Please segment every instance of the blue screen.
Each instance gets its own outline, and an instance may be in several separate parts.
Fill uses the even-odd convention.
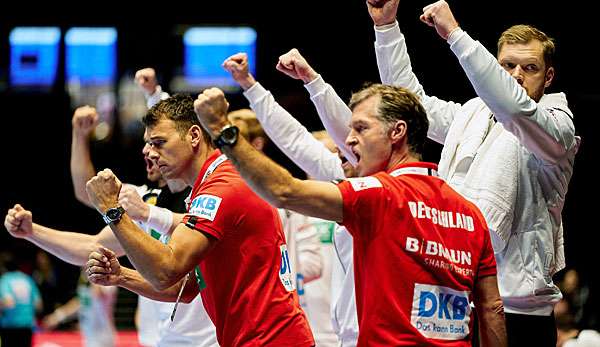
[[[184,75],[187,83],[192,86],[205,86],[234,87],[238,86],[228,72],[223,69],[221,65],[224,60],[235,53],[244,52],[248,54],[250,72],[255,75],[256,58],[256,41],[257,35],[254,29],[247,27],[195,27],[187,30],[184,35]]]
[[[10,33],[9,37],[10,47],[10,80],[12,85],[17,86],[52,86],[56,78],[59,55],[60,29],[56,27],[15,27]]]
[[[65,35],[65,48],[66,52],[65,65],[66,79],[67,83],[78,83],[81,85],[98,85],[111,84],[115,81],[116,75],[117,32],[115,28],[70,28]]]

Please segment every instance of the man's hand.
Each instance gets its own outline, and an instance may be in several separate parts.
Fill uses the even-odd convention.
[[[126,185],[121,188],[119,195],[118,200],[119,205],[123,207],[128,214],[130,218],[136,221],[142,222],[146,222],[148,220],[150,208],[148,204],[143,201],[141,196],[138,193],[134,187]]]
[[[118,199],[122,184],[118,178],[113,173],[110,169],[104,169],[86,183],[86,189],[90,201],[95,208],[103,215],[110,208],[116,207],[118,204]]]
[[[446,1],[440,0],[423,8],[423,13],[420,17],[421,21],[430,26],[435,28],[440,37],[446,40],[452,31],[459,27],[459,25],[455,19]]]
[[[396,15],[399,3],[399,0],[367,0],[367,6],[369,14],[373,21],[374,25],[380,26],[393,23],[396,19]]]
[[[85,105],[87,106],[80,107],[75,110],[72,120],[72,126],[74,135],[87,138],[90,134],[95,128],[97,124],[98,120],[98,115],[95,108]]]
[[[134,79],[136,83],[143,91],[149,95],[155,94],[158,84],[155,71],[153,68],[145,68],[139,70],[135,73],[135,77]]]
[[[302,80],[305,84],[309,83],[318,77],[318,73],[312,68],[298,50],[294,48],[280,57],[276,67],[276,69],[293,78]]]
[[[13,237],[20,238],[26,238],[32,234],[32,213],[29,211],[24,209],[20,204],[16,204],[12,209],[9,209],[7,214],[5,218],[4,225],[7,230]]]
[[[97,250],[90,253],[88,262],[86,263],[85,270],[89,280],[92,283],[105,286],[116,286],[120,284],[121,276],[121,269],[120,264],[114,252],[106,248],[100,246]]]
[[[248,57],[246,53],[238,53],[229,57],[223,62],[222,67],[231,74],[234,80],[245,90],[246,90],[253,86],[256,82],[253,76],[249,73],[248,66]]]
[[[194,102],[194,109],[200,122],[206,131],[210,134],[213,139],[217,137],[221,129],[228,124],[227,115],[229,104],[225,98],[224,94],[219,88],[211,88],[203,91]]]

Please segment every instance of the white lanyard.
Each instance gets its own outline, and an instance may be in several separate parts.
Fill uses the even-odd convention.
[[[396,177],[405,174],[417,174],[438,177],[438,173],[437,170],[431,168],[419,167],[404,167],[393,171],[390,174],[391,176]]]
[[[208,176],[214,172],[218,166],[227,160],[226,154],[221,154],[207,169],[200,183],[200,186],[206,180]],[[170,315],[171,324],[173,323],[175,314],[183,292],[186,285],[189,279],[190,275],[191,274],[187,273],[184,279],[176,300],[171,316]],[[190,205],[192,193],[191,191],[190,194],[186,200],[186,205]]]

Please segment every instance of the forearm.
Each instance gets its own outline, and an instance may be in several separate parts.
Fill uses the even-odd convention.
[[[112,230],[131,262],[143,277],[147,279],[155,288],[160,289],[168,288],[179,280],[187,272],[176,258],[170,246],[164,244],[156,240],[139,228],[127,214],[124,214],[120,222],[110,225]]]
[[[89,254],[97,247],[97,243],[95,237],[91,235],[57,230],[49,228],[33,223],[33,233],[26,239],[46,251],[56,256],[62,260],[73,265],[82,266],[88,261]]]
[[[92,162],[90,152],[89,142],[87,137],[73,133],[72,140],[70,166],[72,181],[76,198],[81,202],[90,207],[93,207],[90,202],[85,188],[86,184],[91,178],[95,176],[95,169]]]
[[[276,102],[271,93],[264,89],[259,83],[256,83],[244,93],[263,128],[269,137],[278,147],[285,154],[297,165],[309,175],[319,180],[343,179],[344,175],[339,157],[331,152],[319,141],[314,138],[310,132],[290,114]]]
[[[474,302],[479,321],[479,329],[481,346],[497,346],[501,347],[508,346],[503,304],[498,289],[496,276],[486,276],[477,280],[474,292]]]
[[[176,300],[185,277],[172,286],[162,290],[158,290],[137,271],[121,266],[121,275],[119,279],[119,286],[145,297],[158,301],[173,302]],[[194,281],[191,277],[188,281]]]

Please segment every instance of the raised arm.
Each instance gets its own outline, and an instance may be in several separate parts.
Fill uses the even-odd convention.
[[[448,129],[461,105],[457,103],[441,100],[433,96],[428,96],[413,71],[404,36],[400,30],[399,24],[396,20],[396,15],[400,0],[381,1],[367,1],[367,7],[375,27],[375,49],[380,77],[383,84],[400,86],[408,89],[420,97],[421,102],[426,110],[430,124],[427,136],[438,143],[444,143]]]
[[[119,286],[146,297],[154,300],[170,302],[176,301],[182,285],[186,285],[182,293],[181,301],[185,303],[191,302],[198,293],[198,287],[194,278],[182,279],[170,287],[159,290],[156,289],[135,270],[121,266],[114,252],[104,247],[99,247],[89,254],[89,259],[86,264],[86,273],[91,283],[106,286]]]
[[[452,50],[457,57],[466,74],[477,94],[491,110],[497,120],[521,142],[525,147],[539,158],[553,164],[564,158],[566,153],[577,146],[571,112],[568,107],[566,99],[563,94],[557,94],[545,95],[537,102],[529,96],[527,91],[499,64],[497,59],[480,43],[474,40],[465,32],[460,29],[446,1],[438,1],[424,9],[422,20],[431,26],[435,27],[438,34],[449,42]],[[546,82],[549,87],[551,79]]]
[[[357,161],[354,154],[344,142],[349,132],[349,126],[351,115],[351,111],[330,85],[326,83],[322,78],[308,63],[305,58],[301,55],[297,49],[293,49],[281,56],[277,65],[277,69],[292,78],[302,80],[305,87],[308,91],[311,99],[325,128],[334,141],[336,145],[352,165],[356,165]]]
[[[341,222],[343,215],[343,209],[341,193],[333,183],[314,181],[304,181],[293,178],[290,173],[270,160],[251,146],[244,138],[240,137],[233,147],[225,146],[221,149],[233,163],[238,171],[252,189],[264,199],[276,207],[289,209],[305,215]],[[216,88],[210,88],[200,94],[194,104],[195,111],[201,123],[213,139],[217,137],[221,130],[228,122],[226,117],[228,104],[222,91]]]
[[[76,198],[82,203],[90,207],[94,207],[90,203],[85,189],[85,185],[88,180],[94,176],[96,172],[91,159],[89,139],[91,133],[97,124],[98,120],[98,115],[94,107],[86,106],[76,108],[72,120],[72,140],[70,166],[72,181]]]
[[[161,87],[158,83],[155,70],[152,68],[144,68],[137,71],[135,75],[134,81],[140,88],[143,92],[146,100],[146,104],[149,110],[153,106],[160,101],[165,99],[169,97],[169,93],[163,92]]]
[[[486,276],[477,279],[474,291],[474,302],[479,322],[479,328],[480,342],[481,346],[495,346],[502,347],[508,345],[507,339],[505,322],[503,306],[498,289],[496,276]]]
[[[193,230],[180,223],[173,232],[168,244],[164,244],[142,231],[129,216],[126,212],[118,222],[109,225],[132,263],[142,276],[149,281],[156,290],[163,290],[171,287],[194,268],[214,245],[216,241],[202,233]],[[92,203],[99,212],[103,214],[110,208],[118,206],[118,196],[122,184],[110,170],[105,169],[87,183],[86,187]]]
[[[305,127],[301,124],[276,102],[272,94],[261,86],[248,71],[248,59],[246,53],[238,53],[225,60],[223,66],[240,85],[244,89],[244,93],[263,128],[268,136],[278,147],[285,154],[304,171],[316,179],[323,180],[342,179],[344,175],[339,157],[332,153],[320,142],[313,137]]]
[[[105,227],[97,235],[90,235],[79,233],[55,230],[32,222],[32,213],[17,203],[13,208],[9,210],[5,218],[4,224],[9,233],[14,237],[26,239],[37,246],[66,262],[74,265],[81,266],[85,264],[91,251],[95,249],[100,245],[114,249],[120,257],[124,252],[109,227]]]

